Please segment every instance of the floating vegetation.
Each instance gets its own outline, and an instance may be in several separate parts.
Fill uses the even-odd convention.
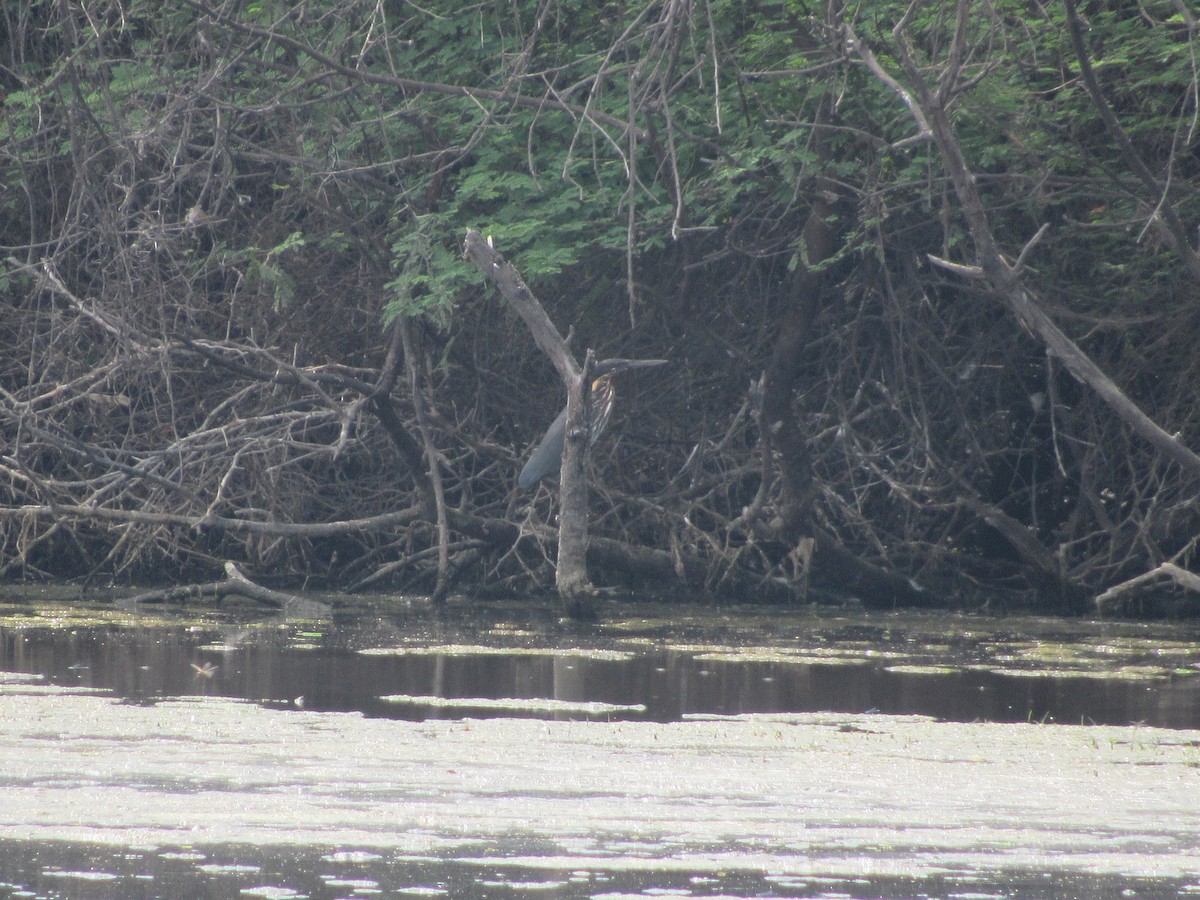
[[[0,671],[0,684],[36,684],[44,681],[44,676],[40,674],[35,674],[15,672],[8,672]]]
[[[196,869],[207,874],[226,875],[254,874],[260,871],[262,867],[258,865],[240,864],[203,864],[197,866]]]
[[[847,655],[812,653],[806,650],[786,650],[768,647],[752,647],[739,650],[733,649],[695,654],[693,658],[699,661],[735,664],[755,664],[820,665],[830,666],[837,665],[868,665],[873,661],[861,655]]]
[[[517,656],[540,657],[581,657],[594,660],[628,661],[636,657],[632,651],[573,647],[555,648],[539,647],[533,648],[456,644],[365,648],[357,651],[362,656],[497,656],[510,657]]]
[[[73,879],[82,881],[103,882],[116,880],[120,877],[113,873],[101,871],[77,871],[47,870],[42,873],[44,877],[51,878]]]
[[[376,861],[383,857],[379,854],[374,852],[362,850],[339,850],[323,855],[321,859],[328,862],[345,863],[364,864]]]
[[[911,664],[909,665],[895,665],[885,667],[885,671],[895,674],[916,675],[953,675],[960,674],[962,669],[954,666],[920,665]]]
[[[980,665],[965,666],[968,670],[989,672],[1009,677],[1036,679],[1060,679],[1069,678],[1092,679],[1098,681],[1132,681],[1165,679],[1170,676],[1171,670],[1156,666],[1125,666],[1113,669],[1098,670],[1093,668],[1050,669],[1044,668],[1014,668],[1006,666]]]
[[[434,696],[397,694],[381,696],[379,700],[390,703],[458,710],[509,710],[514,712],[555,713],[596,716],[624,713],[643,713],[647,710],[645,704],[616,704],[597,701],[574,701],[543,698],[447,698]]]
[[[355,879],[339,878],[327,875],[322,875],[322,882],[328,887],[347,887],[357,891],[373,893],[380,893],[379,889],[379,882],[372,879]]]

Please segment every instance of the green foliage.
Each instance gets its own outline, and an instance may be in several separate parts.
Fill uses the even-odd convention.
[[[304,247],[306,243],[304,236],[299,231],[293,232],[277,245],[263,252],[251,247],[243,252],[242,256],[246,258],[247,284],[253,290],[258,290],[268,297],[276,311],[290,306],[296,294],[296,282],[284,267],[283,255]]]
[[[386,10],[327,0],[302,6],[265,0],[242,7],[239,21],[257,34],[226,30],[192,10],[135,1],[107,20],[50,21],[7,49],[23,79],[3,95],[4,146],[0,158],[6,208],[18,213],[22,172],[80,153],[108,181],[99,190],[181,176],[160,198],[129,194],[124,213],[180,220],[198,203],[213,221],[241,221],[252,203],[260,231],[232,244],[266,248],[246,272],[284,308],[311,286],[292,272],[304,256],[336,268],[338,255],[372,244],[384,269],[382,316],[419,315],[446,325],[457,303],[479,283],[458,256],[465,228],[482,228],[537,288],[564,276],[623,278],[627,251],[636,265],[674,245],[678,226],[752,252],[793,246],[817,177],[832,179],[863,201],[860,215],[883,235],[911,231],[942,205],[939,165],[928,144],[891,149],[915,130],[905,104],[853,59],[838,64],[825,26],[803,2],[750,5],[723,0],[698,5],[692,18],[654,25],[659,7],[615,7],[570,0],[549,4],[463,6],[449,1]],[[963,77],[972,83],[953,103],[955,128],[1008,240],[1018,245],[1045,220],[1087,221],[1093,275],[1104,285],[1155,279],[1155,256],[1137,255],[1113,267],[1104,230],[1139,214],[1112,173],[1123,168],[1080,87],[1061,8],[1001,0],[972,17]],[[1191,25],[1172,3],[1159,2],[1136,16],[1104,7],[1089,13],[1094,65],[1127,129],[1156,172],[1181,159],[1195,112],[1196,59]],[[933,72],[942,62],[955,25],[951,3],[914,7],[909,32]],[[891,29],[908,6],[890,1],[860,12],[853,25],[886,70],[901,75],[891,53]],[[330,75],[323,62],[265,34],[271,30],[376,80]],[[35,38],[59,49],[99,28],[69,53],[32,51]],[[287,243],[301,213],[323,221],[303,224],[305,245]],[[836,127],[818,148],[813,123],[823,116]],[[958,244],[962,229],[948,219],[942,243]],[[1184,193],[1181,202],[1192,216],[1200,202]],[[141,226],[113,224],[130,235]],[[216,50],[239,45],[228,59]]]
[[[454,255],[444,242],[431,239],[428,229],[435,226],[440,238],[444,223],[437,216],[427,216],[401,230],[392,246],[393,268],[397,275],[386,284],[389,298],[383,312],[388,321],[398,316],[427,317],[440,327],[448,326],[452,298],[469,286],[468,273],[462,265],[455,265]]]

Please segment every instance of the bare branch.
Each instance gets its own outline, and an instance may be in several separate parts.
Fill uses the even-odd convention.
[[[1084,41],[1083,26],[1074,0],[1064,0],[1072,46],[1080,65],[1080,72],[1093,104],[1128,165],[1153,200],[1154,213],[1149,221],[1156,223],[1160,221],[1170,244],[1183,261],[1193,279],[1200,285],[1200,255],[1191,245],[1187,229],[1168,200],[1169,178],[1167,184],[1160,184],[1137,151],[1104,95],[1093,68]]]
[[[881,66],[869,47],[863,44],[849,24],[845,22],[842,26],[843,41],[847,51],[859,57],[876,78],[896,94],[910,111],[918,127],[917,133],[896,143],[895,147],[905,146],[909,144],[928,140],[931,136],[931,130],[921,107],[907,90]]]
[[[186,5],[227,27],[244,34],[269,40],[304,54],[333,72],[358,82],[391,86],[410,92],[427,92],[471,99],[478,103],[485,101],[538,109],[551,108],[567,112],[582,121],[597,122],[622,130],[635,128],[631,123],[593,109],[566,102],[552,96],[533,96],[512,92],[424,81],[344,65],[305,43],[277,30],[253,25],[228,16],[216,9],[195,0],[182,0]]]
[[[1039,308],[1013,268],[1006,262],[997,245],[973,174],[968,167],[945,108],[932,93],[922,77],[907,37],[898,25],[894,34],[899,58],[916,93],[916,99],[928,121],[959,201],[974,243],[979,266],[999,298],[1007,305],[1024,327],[1041,339],[1049,350],[1077,378],[1092,389],[1122,420],[1161,452],[1181,465],[1195,477],[1200,477],[1200,456],[1159,426],[1125,395],[1109,377]]]

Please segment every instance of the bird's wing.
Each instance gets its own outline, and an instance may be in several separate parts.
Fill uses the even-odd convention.
[[[551,425],[537,447],[533,452],[524,466],[518,478],[518,486],[523,490],[528,490],[543,478],[558,472],[560,468],[565,439],[567,409],[564,409]]]

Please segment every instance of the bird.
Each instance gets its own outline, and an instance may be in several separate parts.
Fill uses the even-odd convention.
[[[613,376],[623,371],[666,364],[667,360],[655,359],[647,360],[607,359],[596,364],[591,389],[591,416],[589,446],[595,443],[607,424],[613,408],[615,397]],[[550,426],[520,472],[517,485],[523,490],[531,490],[541,479],[558,474],[560,469],[565,440],[567,411],[565,407]]]

